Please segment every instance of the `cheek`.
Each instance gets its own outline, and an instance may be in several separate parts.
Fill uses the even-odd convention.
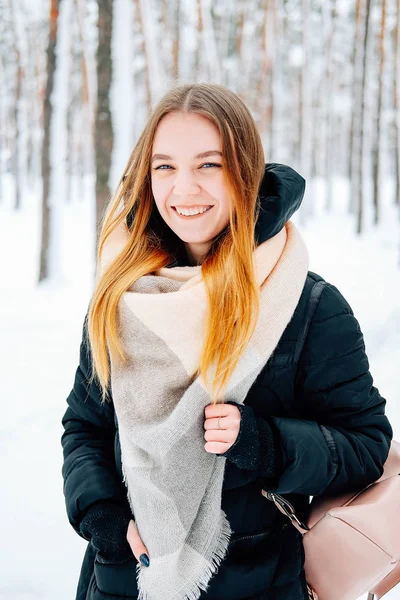
[[[213,192],[214,197],[218,200],[220,211],[224,216],[229,216],[229,211],[230,199],[228,190],[224,184],[220,184]]]
[[[228,190],[226,186],[222,180],[217,180],[208,182],[207,181],[207,185],[204,185],[204,189],[210,197],[217,201],[221,208],[225,207],[228,203],[229,199],[229,195]]]
[[[167,188],[163,182],[157,181],[152,181],[152,191],[155,202],[160,212],[162,211],[164,206],[167,195]]]

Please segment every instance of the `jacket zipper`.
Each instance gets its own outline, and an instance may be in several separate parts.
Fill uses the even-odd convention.
[[[257,538],[258,537],[264,536],[269,533],[273,533],[275,528],[271,528],[271,530],[262,532],[256,534],[252,534],[244,536],[240,536],[237,538],[232,540],[232,543],[239,541]],[[280,531],[288,527],[289,523],[285,523],[280,527],[275,531]]]

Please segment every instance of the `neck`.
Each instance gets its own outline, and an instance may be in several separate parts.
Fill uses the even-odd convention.
[[[192,247],[194,246],[187,243],[185,243],[185,249],[189,265],[192,266],[197,266],[201,265],[208,250],[208,247],[205,249],[203,244],[196,247]]]

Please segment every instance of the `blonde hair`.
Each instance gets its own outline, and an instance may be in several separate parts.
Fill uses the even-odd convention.
[[[221,138],[224,163],[223,172],[231,199],[229,221],[226,227],[214,240],[201,265],[202,275],[208,298],[208,314],[205,340],[198,369],[195,376],[201,375],[208,388],[207,370],[213,364],[214,376],[210,393],[214,403],[222,396],[231,375],[254,330],[259,310],[259,290],[253,270],[254,232],[259,210],[257,198],[265,167],[263,146],[254,120],[246,106],[234,92],[219,84],[191,83],[174,87],[163,96],[154,109],[128,161],[122,178],[104,216],[99,238],[97,261],[99,266],[105,241],[124,220],[129,230],[129,241],[97,281],[89,308],[87,325],[92,357],[92,381],[96,375],[102,390],[102,401],[106,401],[110,379],[110,355],[117,361],[125,362],[126,358],[118,337],[118,305],[121,297],[138,278],[168,265],[173,261],[182,242],[165,223],[157,210],[152,193],[150,167],[153,142],[158,125],[164,116],[172,112],[194,113],[206,117],[218,128]]]

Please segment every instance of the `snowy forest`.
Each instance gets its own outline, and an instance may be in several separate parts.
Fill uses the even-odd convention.
[[[400,33],[398,23],[400,0],[173,0],[116,0],[53,0],[39,4],[14,0],[1,1],[1,31],[0,167],[1,197],[3,205],[7,178],[13,183],[7,199],[17,212],[24,207],[27,188],[41,196],[41,248],[38,281],[51,277],[51,256],[64,204],[85,200],[84,181],[91,176],[96,202],[93,218],[97,226],[113,187],[155,101],[175,81],[212,81],[224,84],[239,93],[252,112],[261,133],[268,161],[288,162],[310,182],[322,177],[325,183],[324,206],[330,212],[335,202],[334,180],[337,175],[349,180],[347,210],[359,235],[370,222],[378,226],[388,203],[400,206]],[[128,30],[123,48],[113,47],[113,35],[121,26]],[[313,214],[314,194],[310,195],[302,211],[304,220]],[[385,191],[384,182],[392,182],[390,193]]]
[[[385,398],[395,437],[400,440],[400,417],[397,375],[400,353],[400,0],[0,0],[0,243],[1,287],[0,304],[1,362],[5,365],[1,468],[8,482],[1,501],[1,524],[8,543],[3,548],[0,600],[72,600],[86,543],[70,528],[65,512],[61,473],[61,420],[77,367],[82,324],[93,287],[97,236],[106,205],[117,186],[129,156],[155,103],[173,84],[200,81],[220,83],[237,92],[252,112],[262,137],[267,162],[281,162],[295,168],[307,181],[305,199],[294,219],[305,238],[310,252],[310,268],[338,287],[351,305],[363,331],[374,382]],[[20,544],[27,531],[37,546]],[[399,585],[386,598],[400,600]]]

